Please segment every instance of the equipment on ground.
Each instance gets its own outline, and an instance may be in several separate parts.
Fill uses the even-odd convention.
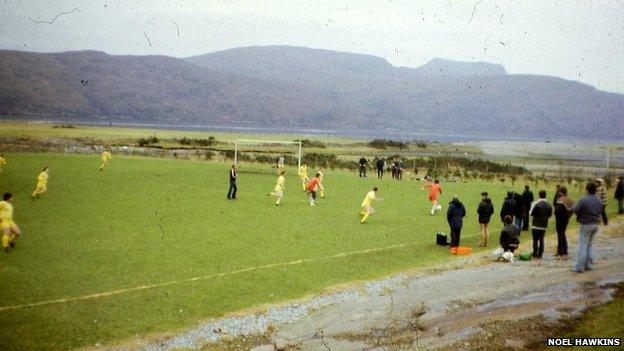
[[[447,246],[449,245],[448,240],[448,235],[442,232],[438,232],[437,234],[436,232],[436,244],[439,245],[443,246]]]

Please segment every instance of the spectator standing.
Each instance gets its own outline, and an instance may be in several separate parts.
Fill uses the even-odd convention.
[[[376,162],[377,175],[379,179],[382,179],[383,177],[385,166],[385,162],[383,158],[381,156]]]
[[[513,198],[515,203],[514,220],[515,223],[518,228],[523,228],[523,222],[525,217],[528,217],[528,211],[525,211],[524,208],[522,201],[522,196],[514,191],[513,196]]]
[[[556,187],[553,200],[553,204],[556,203],[557,199],[559,195],[559,191],[561,187],[561,185],[560,184],[556,184]]]
[[[391,164],[391,166],[392,178],[396,180],[397,178],[398,180],[398,161],[396,157],[395,157]]]
[[[534,195],[532,191],[530,189],[529,185],[525,185],[525,189],[521,197],[522,199],[522,205],[524,209],[525,216],[523,220],[523,226],[519,229],[527,231],[529,226],[529,218],[528,214],[531,207],[531,205],[534,200]]]
[[[615,198],[618,202],[618,214],[624,214],[624,175],[620,176],[618,182],[616,186],[615,195],[614,193]]]
[[[359,160],[359,177],[362,178],[366,178],[367,176],[367,170],[368,160],[364,157],[362,156]]]
[[[507,196],[502,205],[500,213],[501,222],[505,223],[504,222],[504,217],[508,215],[512,217],[513,218],[515,214],[516,210],[516,203],[513,197],[513,192],[509,191],[508,193],[507,191]]]
[[[603,223],[604,225],[608,225],[608,218],[606,210],[607,202],[608,204],[608,196],[606,187],[605,187],[603,179],[599,178],[596,179],[597,187],[597,196],[601,199],[603,206],[601,214]]]
[[[548,219],[553,215],[553,209],[546,199],[546,191],[542,190],[539,193],[539,198],[533,205],[530,211],[530,216],[533,217],[532,223],[533,249],[533,257],[540,259],[542,258],[544,250],[544,236],[548,226]]]
[[[449,207],[447,213],[447,220],[449,224],[450,229],[451,241],[450,247],[458,247],[460,243],[460,239],[461,231],[463,224],[463,217],[467,214],[464,206],[457,197],[458,196],[453,196],[452,200],[449,204]]]
[[[561,257],[566,257],[568,254],[568,248],[566,232],[571,214],[571,210],[574,204],[572,200],[568,196],[567,187],[561,187],[559,191],[559,195],[554,205],[554,211],[556,223],[556,228],[558,243],[556,256]]]
[[[494,212],[494,208],[490,198],[488,196],[488,192],[481,192],[482,199],[477,209],[478,217],[478,221],[480,229],[481,236],[481,240],[479,244],[480,247],[487,247],[489,236],[489,223],[492,216]]]
[[[579,232],[579,238],[577,260],[573,270],[578,273],[582,273],[586,270],[591,270],[594,263],[592,248],[594,238],[598,230],[601,219],[603,206],[600,198],[596,196],[597,186],[595,183],[588,183],[586,187],[586,195],[582,198],[572,207],[572,211],[577,217],[577,221],[580,225]]]

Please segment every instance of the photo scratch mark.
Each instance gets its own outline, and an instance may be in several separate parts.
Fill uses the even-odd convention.
[[[473,7],[473,10],[469,21],[467,22],[470,23],[471,23],[474,18],[474,17],[476,10],[477,6],[482,2],[485,0],[480,0],[476,2],[475,3]]]
[[[162,222],[165,217],[163,216],[162,215],[158,221],[158,225],[161,232],[161,240],[164,239],[165,235],[165,233],[162,226]]]
[[[180,37],[180,29],[178,23],[174,21],[171,22],[174,24],[175,24],[177,31],[177,36]]]
[[[67,15],[71,14],[79,10],[79,8],[75,8],[74,10],[68,11],[58,13],[53,19],[49,21],[45,20],[34,20],[33,18],[29,17],[28,17],[32,22],[42,24],[53,24],[60,16]]]
[[[151,48],[152,46],[151,42],[146,32],[144,32],[144,35],[147,40],[148,43]]]
[[[488,39],[492,36],[491,34],[489,35],[485,38],[484,42],[483,42],[486,47],[488,46],[488,42],[487,44]]]

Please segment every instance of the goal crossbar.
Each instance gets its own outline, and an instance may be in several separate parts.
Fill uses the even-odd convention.
[[[238,156],[238,148],[239,144],[275,144],[294,145],[298,145],[298,167],[301,166],[302,146],[301,141],[285,141],[263,140],[240,139],[236,139],[234,142],[235,145],[234,164],[237,164]]]

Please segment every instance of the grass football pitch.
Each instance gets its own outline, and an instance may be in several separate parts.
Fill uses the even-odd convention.
[[[482,190],[490,191],[497,211],[510,184],[474,182],[443,184],[443,213],[429,216],[430,204],[420,182],[370,178],[361,180],[355,173],[327,170],[325,174],[326,199],[319,199],[317,207],[309,207],[294,169],[288,169],[286,185],[287,191],[281,207],[274,206],[274,198],[267,195],[274,187],[276,177],[269,165],[241,164],[238,200],[226,200],[229,163],[114,156],[109,166],[103,173],[97,171],[100,161],[99,155],[83,155],[14,153],[5,155],[9,163],[0,175],[0,192],[14,192],[15,220],[24,233],[11,253],[0,256],[0,348],[13,350],[30,349],[45,350],[120,344],[147,335],[169,333],[194,325],[199,321],[258,306],[316,294],[329,287],[430,265],[453,259],[444,248],[435,245],[435,232],[448,230],[445,218],[446,205],[452,194],[458,194],[468,211],[462,235],[462,245],[475,247],[478,241],[476,209]],[[384,200],[375,205],[377,212],[364,226],[357,221],[363,195],[377,185]],[[49,190],[38,199],[30,199],[38,173],[43,166],[51,167]],[[492,222],[490,247],[496,246],[500,226],[495,213]],[[520,190],[523,183],[517,182],[515,188]]]

